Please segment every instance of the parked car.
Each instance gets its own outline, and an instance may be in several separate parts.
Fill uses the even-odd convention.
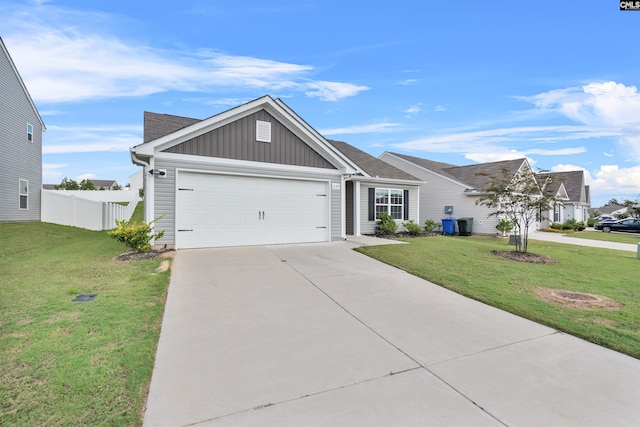
[[[640,232],[640,219],[632,218],[628,218],[626,219],[610,221],[602,221],[595,224],[594,227],[597,230],[601,230],[604,232],[618,231],[625,232]]]
[[[602,215],[597,218],[596,217],[596,222],[612,221],[616,221],[614,220],[618,219],[611,215]]]

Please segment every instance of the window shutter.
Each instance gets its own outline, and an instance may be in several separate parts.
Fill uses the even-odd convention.
[[[368,188],[368,220],[371,221],[375,221],[375,188]]]
[[[403,199],[403,219],[405,220],[409,220],[409,190],[404,190]]]

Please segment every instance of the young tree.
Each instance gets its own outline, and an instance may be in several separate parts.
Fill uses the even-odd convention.
[[[93,182],[89,179],[83,179],[80,183],[80,190],[96,190],[96,188]]]
[[[66,176],[61,182],[59,185],[55,185],[54,188],[56,190],[79,190],[80,188],[78,184],[75,180],[69,180]]]
[[[528,249],[528,235],[530,226],[538,220],[542,220],[544,213],[549,211],[558,200],[554,195],[543,190],[552,179],[548,173],[540,172],[537,177],[530,169],[522,170],[515,174],[504,168],[499,177],[488,174],[478,174],[489,177],[490,181],[487,187],[482,190],[482,196],[476,201],[476,205],[483,205],[493,210],[490,215],[509,222],[513,225],[513,229],[516,236],[516,251],[526,253]]]

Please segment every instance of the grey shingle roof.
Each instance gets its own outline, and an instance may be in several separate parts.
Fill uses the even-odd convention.
[[[166,114],[153,113],[144,111],[144,143],[148,142],[169,134],[202,120]]]
[[[390,153],[397,157],[402,158],[424,168],[459,182],[467,186],[469,190],[481,190],[489,186],[491,180],[490,176],[501,177],[504,168],[512,175],[516,174],[526,160],[523,158],[519,159],[477,164],[464,166],[458,166],[429,160],[397,153]],[[484,175],[477,175],[480,173]]]
[[[355,163],[361,169],[369,175],[373,177],[405,180],[422,181],[417,178],[353,146],[347,143],[339,141],[328,140],[331,144]]]
[[[583,194],[582,190],[583,186],[583,171],[579,170],[580,171],[555,172],[549,174],[553,181],[550,185],[555,187],[559,187],[561,182],[564,186],[570,201],[575,202],[587,202],[583,198]],[[586,199],[586,193],[584,198]]]

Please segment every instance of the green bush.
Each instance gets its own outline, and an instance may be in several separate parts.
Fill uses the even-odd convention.
[[[575,230],[579,231],[583,231],[586,227],[585,228],[585,223],[582,221],[580,221],[576,223],[576,227]]]
[[[402,224],[406,231],[411,235],[416,236],[420,235],[420,234],[422,230],[419,224],[415,223],[414,220],[409,220],[409,221]]]
[[[513,222],[509,220],[502,218],[504,219],[500,219],[496,225],[496,229],[502,233],[503,235],[513,230],[514,226]]]
[[[378,216],[378,220],[376,229],[380,233],[384,235],[392,235],[396,233],[397,229],[397,224],[393,216],[387,213],[379,213]]]
[[[159,239],[164,235],[165,231],[163,230],[157,233],[153,233],[152,225],[158,218],[157,219],[148,223],[143,222],[131,224],[124,220],[116,220],[117,227],[113,230],[109,231],[108,235],[115,239],[124,243],[133,250],[137,252],[143,252],[149,249],[151,240],[155,239]]]
[[[587,221],[587,226],[592,227],[594,226],[596,222],[595,218],[591,217],[589,217]]]
[[[577,221],[574,219],[567,219],[562,226],[562,229],[565,230],[571,230],[569,229],[575,230],[577,227]]]
[[[558,230],[562,230],[564,225],[558,222],[553,222],[550,226],[550,228]]]
[[[425,221],[424,228],[426,233],[431,234],[432,234],[436,227],[437,227],[437,223],[433,220],[432,219],[428,219],[426,220]]]

